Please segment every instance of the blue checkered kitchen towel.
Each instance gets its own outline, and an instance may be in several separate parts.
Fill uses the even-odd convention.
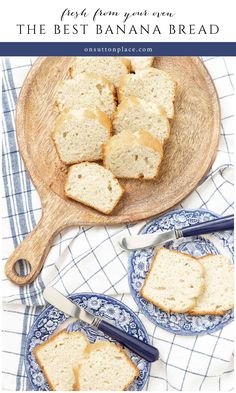
[[[146,327],[152,343],[160,349],[161,360],[152,365],[146,389],[159,391],[174,390],[203,390],[228,391],[233,389],[233,323],[229,324],[225,328],[210,335],[189,337],[178,336],[156,327],[139,312],[130,294],[127,278],[127,254],[119,248],[117,241],[120,236],[137,232],[144,222],[134,225],[114,227],[84,227],[65,230],[54,239],[53,243],[44,268],[40,276],[33,284],[20,288],[9,282],[4,275],[2,283],[3,291],[3,386],[3,390],[31,390],[25,372],[23,353],[27,334],[45,302],[41,293],[46,285],[54,286],[66,295],[84,291],[104,293],[122,300],[136,312]],[[23,57],[3,59],[3,150],[2,154],[3,186],[3,265],[10,254],[33,228],[39,219],[41,210],[39,197],[26,171],[17,146],[15,131],[15,111],[17,98],[25,77],[35,59]],[[222,112],[221,135],[217,156],[210,175],[179,207],[188,208],[206,208],[219,214],[227,215],[233,213],[233,173],[232,169],[234,105],[233,98],[233,58],[216,57],[203,59],[214,80],[220,99]]]

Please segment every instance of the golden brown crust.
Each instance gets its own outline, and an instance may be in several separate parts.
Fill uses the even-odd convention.
[[[49,377],[45,369],[44,368],[44,367],[40,361],[38,357],[37,352],[36,353],[33,349],[33,353],[35,357],[36,361],[37,362],[45,377],[49,386],[50,390],[51,390],[55,391],[56,389],[51,382]]]
[[[132,72],[131,71],[131,62],[128,58],[124,57],[120,57],[120,59],[123,63],[127,69],[128,73]]]
[[[122,101],[123,97],[123,88],[125,84],[126,80],[126,79],[128,75],[125,75],[120,78],[119,86],[117,88],[117,95],[118,103],[120,103]]]
[[[149,63],[144,66],[146,67],[135,67],[133,61],[132,62],[133,58],[135,61],[137,58],[136,56],[132,57],[131,55],[129,58],[129,59],[131,63],[131,71],[136,73],[137,71],[141,71],[141,70],[152,67],[154,60],[154,56],[144,56],[147,61],[147,57],[148,59]],[[144,57],[140,57],[141,59]]]
[[[159,248],[153,257],[152,261],[147,274],[144,281],[143,285],[140,291],[140,295],[145,299],[159,308],[168,313],[174,311],[172,312],[181,313],[189,313],[189,309],[190,310],[195,306],[197,298],[193,298],[193,304],[190,306],[185,310],[172,310],[169,308],[167,308],[157,302],[156,302],[151,299],[146,295],[143,292],[144,289],[151,273],[154,267],[155,261],[158,256],[162,250],[163,248],[164,247],[160,248]],[[203,268],[203,273],[204,271],[204,267],[198,260],[198,259],[189,254],[180,252],[176,250],[171,250],[171,252],[182,255],[185,255],[191,258],[196,262]],[[201,287],[201,291],[199,294],[199,296],[204,292],[205,288],[204,282]]]
[[[152,134],[145,130],[141,130],[134,133],[133,133],[129,131],[123,131],[120,133],[111,137],[105,145],[105,151],[108,147],[112,148],[116,147],[118,144],[123,145],[125,140],[126,145],[129,145],[128,144],[132,146],[141,144],[146,147],[159,153],[161,160],[163,156],[163,146],[161,142],[155,137]]]
[[[55,385],[54,387],[46,371],[39,358],[38,354],[39,350],[43,348],[44,346],[48,345],[49,342],[52,342],[56,340],[60,335],[64,335],[64,333],[66,333],[76,335],[80,335],[84,337],[86,340],[88,344],[89,342],[86,335],[80,332],[72,332],[68,333],[66,329],[64,329],[53,335],[47,340],[33,349],[33,351],[32,351],[35,358],[46,379],[51,390],[55,391],[56,389]]]
[[[219,255],[217,254],[209,254],[211,253],[207,254],[198,258],[196,258],[200,261],[203,259],[214,256]]]
[[[207,311],[198,312],[192,311],[193,310],[188,311],[188,314],[195,316],[202,315],[202,316],[206,315],[210,315],[219,316],[223,315],[228,311],[233,308],[233,307],[226,310],[217,312]]]
[[[110,136],[112,133],[112,123],[110,119],[106,113],[99,110],[96,110],[95,113],[99,122],[106,128],[109,130]]]
[[[112,130],[112,124],[110,119],[106,113],[98,109],[93,111],[89,109],[85,108],[80,108],[83,109],[83,117],[92,120],[97,121],[104,127],[108,129],[110,134],[111,134]],[[73,109],[72,111],[74,111]]]
[[[155,137],[152,134],[145,130],[141,130],[143,131],[138,131],[133,134],[142,144],[151,149],[156,151],[160,156],[162,161],[163,153],[163,146],[161,142]]]
[[[73,391],[80,391],[79,375],[79,371],[81,366],[80,365],[79,363],[77,366],[73,367],[73,369],[74,377],[75,381],[73,385]]]
[[[86,349],[85,351],[85,355],[89,356],[90,352],[97,348],[101,348],[113,346],[117,348],[119,352],[123,354],[127,361],[133,369],[135,372],[134,378],[124,387],[123,391],[127,389],[134,381],[140,374],[138,367],[132,362],[130,358],[127,354],[125,350],[119,345],[118,344],[104,341],[98,341],[100,342],[96,342],[93,344],[89,344]],[[75,368],[74,366],[73,370],[75,378],[75,382],[73,386],[73,390],[75,390],[79,391],[80,389],[79,376],[79,372],[81,367],[81,363],[79,363]]]
[[[68,193],[66,191],[66,187],[67,189],[69,175],[72,170],[74,165],[73,165],[69,167],[68,173],[65,184],[64,191],[66,196],[76,201],[94,209],[101,212],[101,213],[106,214],[108,215],[112,213],[113,209],[114,210],[118,203],[121,199],[125,192],[125,190],[120,184],[113,174],[111,172],[113,179],[117,181],[120,188],[121,193],[120,195],[115,202],[111,210],[103,211],[99,209],[93,205],[83,201],[78,198],[76,198]],[[96,163],[92,163],[95,165],[102,166]],[[89,163],[88,161],[82,163],[85,163],[83,164]],[[77,165],[76,163],[75,165]]]

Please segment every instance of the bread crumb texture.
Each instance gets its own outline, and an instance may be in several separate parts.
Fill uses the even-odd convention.
[[[176,82],[172,80],[170,76],[165,72],[156,68],[149,68],[139,72],[136,74],[131,74],[124,76],[121,78],[118,90],[118,98],[120,103],[125,97],[131,96],[135,96],[139,98],[145,99],[150,102],[154,103],[165,109],[168,118],[173,118],[174,114],[174,103],[176,91]]]
[[[94,161],[102,159],[102,146],[109,138],[111,134],[111,122],[109,118],[105,113],[98,110],[97,111],[93,111],[86,109],[82,109],[76,110],[72,109],[70,110],[64,110],[58,117],[52,135],[59,157],[66,165],[86,161]]]
[[[171,311],[181,313],[187,312],[195,306],[197,297],[204,291],[204,268],[200,262],[192,256],[175,251],[169,250],[165,248],[158,249],[158,251],[152,262],[144,284],[141,290],[141,296],[167,312]]]
[[[74,390],[89,391],[122,391],[128,388],[139,374],[139,369],[135,366],[122,348],[113,343],[105,342],[99,342],[88,346],[86,355],[74,370],[76,383],[74,389]]]
[[[191,311],[192,314],[199,315],[209,314],[216,315],[221,315],[234,307],[234,266],[229,259],[229,258],[223,255],[208,255],[204,257],[199,259],[203,266],[205,271],[205,291],[197,299],[196,305]]]
[[[88,340],[86,336],[79,332],[68,333],[67,331],[63,330],[49,339],[44,343],[38,346],[34,350],[34,355],[48,382],[51,389],[57,391],[69,391],[73,390],[74,381],[73,366],[84,356],[84,352],[88,344]]]
[[[129,73],[131,68],[130,60],[122,57],[109,56],[111,57],[102,56],[102,57],[93,56],[91,57],[79,57],[75,58],[74,63],[71,68],[71,75],[73,78],[77,76],[81,73],[86,72],[98,74],[102,76],[112,83],[117,87],[119,83],[121,77]]]
[[[96,74],[90,73],[81,73],[75,78],[71,79],[67,79],[59,83],[57,92],[56,97],[56,102],[59,109],[61,111],[66,108],[69,109],[78,109],[82,107],[92,110],[96,109],[104,112],[110,117],[111,117],[116,108],[115,89],[113,85],[108,81],[102,77]]]
[[[76,164],[70,167],[69,170],[65,188],[65,192],[67,196],[96,209],[103,213],[108,214],[114,209],[122,196],[124,191],[118,181],[110,171],[98,164],[85,162],[85,163]]]
[[[145,131],[139,131],[134,133],[127,131],[122,131],[122,132],[110,138],[104,148],[104,166],[108,169],[118,178],[150,179],[154,178],[158,175],[159,169],[163,155],[163,148],[161,143],[149,133]]]

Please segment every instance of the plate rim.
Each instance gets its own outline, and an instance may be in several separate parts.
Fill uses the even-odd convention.
[[[128,260],[128,281],[131,295],[133,299],[137,305],[140,312],[152,323],[157,327],[166,331],[170,333],[182,336],[198,336],[216,332],[224,327],[234,321],[234,318],[231,319],[225,322],[222,322],[220,327],[218,326],[211,329],[210,332],[205,331],[190,333],[192,332],[174,331],[170,328],[165,327],[161,326],[155,322],[153,320],[147,311],[142,308],[138,300],[132,287],[131,280],[131,271],[130,267],[132,266],[132,257],[135,251],[131,251]],[[197,209],[192,209],[178,208],[178,209],[165,212],[161,215],[154,218],[150,220],[139,229],[138,234],[143,233],[143,230],[149,226],[153,222],[169,214],[174,213],[179,213],[183,211],[190,212],[194,212],[198,211],[203,212],[207,212],[213,215],[217,218],[219,218],[223,216],[210,210],[201,208]],[[172,314],[177,314],[176,312]],[[148,302],[151,304],[153,303]]]
[[[150,344],[150,338],[145,327],[143,323],[140,319],[130,307],[118,299],[116,299],[111,296],[94,292],[82,292],[80,293],[72,294],[67,296],[70,300],[83,296],[96,296],[105,298],[107,301],[111,300],[116,303],[123,307],[124,306],[126,307],[134,318],[137,319],[144,333],[148,343]],[[33,328],[37,325],[38,322],[48,310],[53,309],[59,310],[52,305],[49,304],[43,309],[35,319],[26,337],[25,348],[23,356],[24,358],[24,363],[27,380],[34,391],[36,391],[33,384],[29,374],[29,366],[28,368],[29,363],[27,359],[27,355],[29,354],[28,348],[31,337],[33,332]],[[144,379],[143,387],[142,389],[146,390],[145,387],[150,375],[151,363],[146,361],[147,365],[147,371],[146,375]]]

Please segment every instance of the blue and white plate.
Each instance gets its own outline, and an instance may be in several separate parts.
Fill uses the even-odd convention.
[[[104,317],[116,326],[128,333],[136,337],[145,342],[149,343],[148,335],[142,323],[131,309],[121,302],[113,298],[104,295],[87,293],[82,293],[70,296],[70,299],[79,305],[96,316]],[[49,387],[43,374],[34,357],[32,352],[35,347],[47,340],[53,333],[67,318],[64,313],[59,311],[52,306],[49,306],[38,316],[28,335],[25,352],[25,363],[27,375],[32,385],[33,390],[40,391],[48,391]],[[143,390],[149,374],[150,364],[145,360],[127,350],[129,356],[139,369],[140,375],[128,390],[135,391],[139,391]],[[76,331],[81,331],[86,334],[90,342],[101,341],[101,340],[112,341],[110,337],[99,331],[83,323],[78,321],[69,326],[69,330]]]
[[[186,314],[168,313],[161,310],[140,296],[140,290],[143,286],[144,280],[149,269],[150,263],[153,256],[154,248],[138,250],[131,253],[129,259],[129,266],[128,273],[129,283],[132,295],[138,306],[145,316],[158,326],[172,333],[183,335],[194,335],[210,333],[220,329],[233,320],[233,310],[229,311],[222,316],[193,316]],[[217,233],[201,236],[184,238],[169,242],[165,244],[166,248],[180,251],[198,257],[211,253],[228,255],[233,262],[233,248],[234,244],[233,237],[233,231],[226,232]],[[144,234],[158,232],[162,232],[181,228],[202,222],[211,220],[220,217],[214,213],[203,209],[197,210],[179,210],[170,212],[154,220],[143,227],[140,233]]]

